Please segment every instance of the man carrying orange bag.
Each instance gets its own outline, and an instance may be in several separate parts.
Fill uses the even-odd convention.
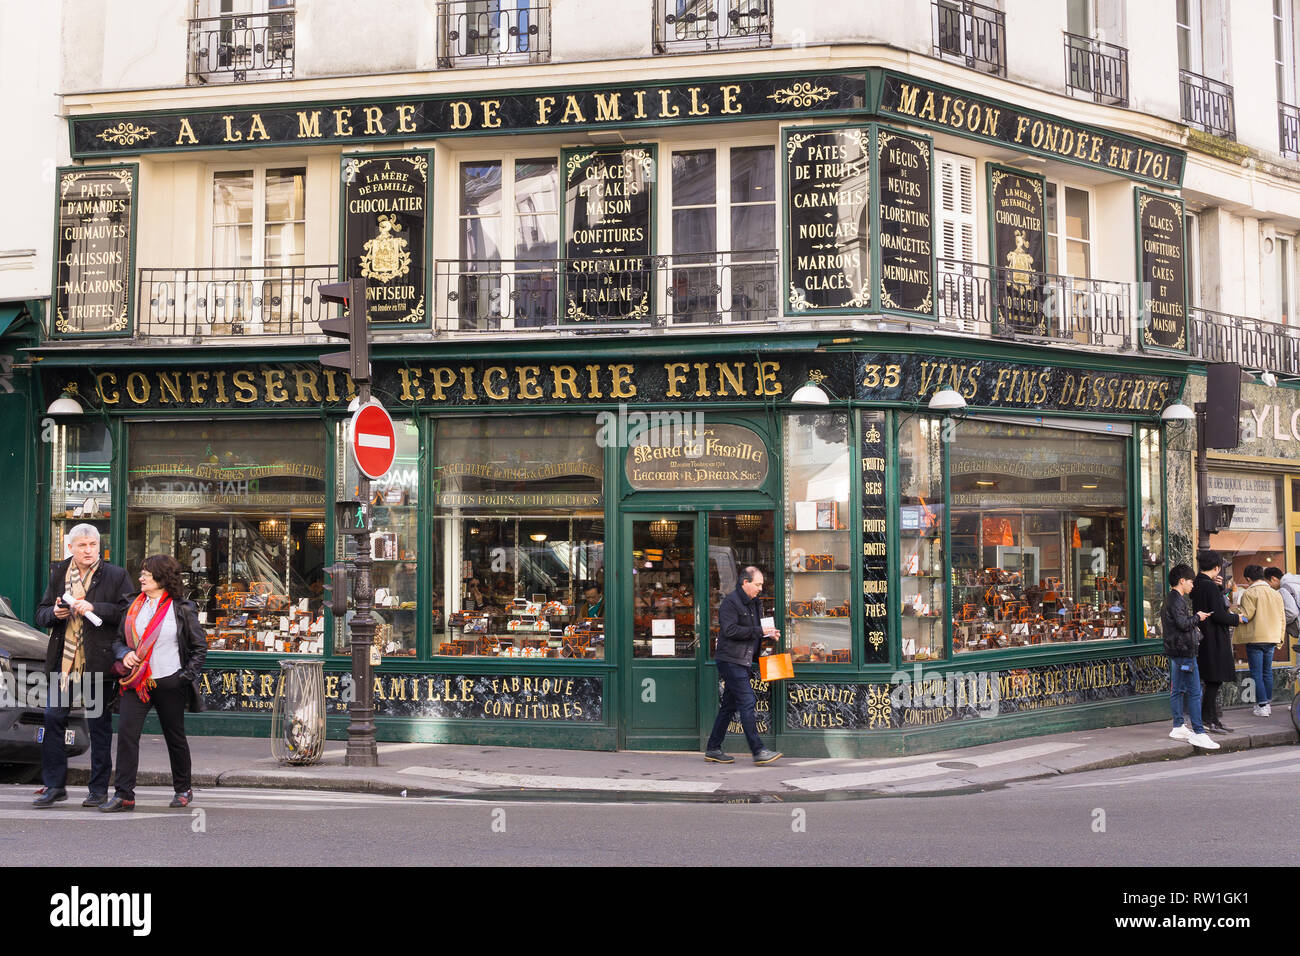
[[[755,709],[756,700],[750,680],[762,640],[766,635],[778,641],[781,634],[772,626],[764,628],[760,596],[765,578],[758,568],[749,566],[744,569],[736,589],[721,601],[718,614],[719,634],[715,658],[719,674],[725,684],[722,702],[706,747],[706,761],[732,764],[734,759],[723,751],[722,746],[731,720],[737,713],[756,764],[769,764],[781,757],[781,753],[765,747],[758,733]]]

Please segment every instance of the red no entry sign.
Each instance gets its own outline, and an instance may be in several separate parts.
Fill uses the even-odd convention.
[[[394,462],[396,441],[393,421],[385,409],[377,404],[367,404],[358,409],[353,415],[349,426],[350,444],[354,460],[362,473],[372,479],[381,477],[388,472]]]

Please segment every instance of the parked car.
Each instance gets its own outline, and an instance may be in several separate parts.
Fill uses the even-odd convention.
[[[7,598],[0,597],[0,782],[25,783],[39,780],[43,731],[43,707],[40,702],[28,699],[29,683],[24,679],[27,674],[38,674],[44,671],[48,639],[47,635],[23,622],[15,615]],[[65,744],[69,756],[79,755],[89,748],[88,729],[83,715],[74,710],[68,725],[71,740]]]

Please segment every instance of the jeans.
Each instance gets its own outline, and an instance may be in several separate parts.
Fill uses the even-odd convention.
[[[1186,695],[1186,709],[1191,720],[1193,733],[1200,734],[1204,732],[1204,726],[1202,722],[1202,691],[1199,676],[1197,657],[1170,658],[1171,672],[1171,682],[1170,701],[1174,728],[1182,726],[1184,722],[1184,695]]]
[[[711,751],[721,749],[729,725],[733,716],[738,714],[751,752],[756,754],[763,749],[763,743],[758,733],[755,710],[756,698],[750,681],[751,667],[724,661],[717,661],[718,674],[724,680],[724,691],[720,707],[706,749]]]
[[[111,710],[118,697],[119,687],[118,681],[110,676],[103,676],[104,701],[98,717],[87,716],[91,748],[91,768],[88,789],[92,795],[107,795],[113,765],[112,756],[113,718]],[[65,790],[67,777],[67,753],[64,741],[71,709],[65,706],[46,706],[44,713],[44,734],[42,746],[42,782],[48,790]],[[50,680],[58,681],[57,675],[53,675]],[[87,680],[100,678],[88,676]]]
[[[151,708],[156,709],[167,747],[174,789],[178,794],[191,790],[191,757],[184,728],[184,721],[188,700],[184,679],[178,675],[158,679],[147,703],[142,702],[134,690],[124,691],[121,701],[117,760],[118,770],[115,785],[116,796],[126,800],[134,800],[138,764],[140,739],[146,716]]]
[[[1251,643],[1246,646],[1250,673],[1255,686],[1256,703],[1260,706],[1271,702],[1273,686],[1272,663],[1278,645],[1268,643]]]

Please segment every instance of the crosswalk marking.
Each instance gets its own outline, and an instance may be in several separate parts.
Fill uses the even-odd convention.
[[[1250,757],[1231,757],[1217,758],[1210,756],[1196,760],[1192,766],[1181,765],[1152,772],[1139,773],[1114,779],[1089,781],[1065,785],[1067,789],[1093,787],[1119,786],[1134,783],[1190,776],[1223,774],[1246,775],[1242,768],[1293,761],[1300,769],[1300,756],[1295,752],[1283,752]],[[1292,772],[1289,768],[1268,768],[1257,773]]]
[[[789,779],[782,782],[787,786],[811,792],[898,783],[927,777],[949,775],[964,771],[939,765],[954,758],[950,756],[908,766],[892,766],[864,772]],[[962,763],[973,764],[975,770],[1023,760],[1030,760],[1079,748],[1081,744],[1046,743],[1025,746],[984,755],[963,755],[959,758]]]

